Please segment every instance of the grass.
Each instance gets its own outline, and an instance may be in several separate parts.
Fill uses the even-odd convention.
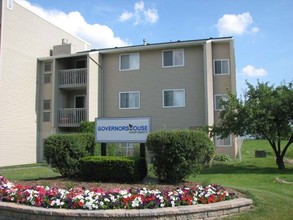
[[[56,177],[61,176],[60,174],[55,172],[50,169],[46,163],[38,163],[36,164],[29,164],[16,166],[6,167],[0,167],[0,175],[4,176],[9,180],[11,181],[16,180],[30,180]]]
[[[293,183],[293,165],[286,164],[286,169],[281,171],[277,169],[274,158],[274,155],[267,141],[261,140],[246,140],[242,147],[242,161],[217,162],[215,165],[208,169],[203,171],[195,177],[188,179],[204,184],[217,183],[242,192],[254,201],[254,208],[250,212],[228,218],[241,220],[252,219],[259,220],[276,219],[281,220],[292,219],[293,213],[292,205],[293,203],[293,185],[281,183],[274,181],[276,177]],[[6,177],[10,180],[28,180],[57,177],[61,175],[54,172],[45,164],[29,164],[31,165],[8,167],[0,168],[0,174]],[[267,154],[267,158],[255,158],[254,154],[256,150],[265,150]],[[286,155],[288,158],[293,159],[293,148],[291,145],[288,152]]]
[[[281,220],[292,219],[293,213],[292,205],[293,203],[293,185],[275,182],[275,178],[277,177],[290,182],[293,182],[293,165],[286,164],[286,169],[281,171],[277,169],[272,151],[267,142],[263,140],[246,140],[242,147],[242,161],[219,162],[212,167],[202,172],[194,178],[189,179],[201,183],[215,183],[223,185],[227,187],[235,189],[242,192],[254,201],[254,208],[251,212],[232,217],[227,219],[253,219],[258,220],[277,219]],[[256,150],[264,150],[268,153],[266,158],[255,158],[254,154]],[[293,152],[292,145],[289,149],[288,155],[293,159],[291,156]]]

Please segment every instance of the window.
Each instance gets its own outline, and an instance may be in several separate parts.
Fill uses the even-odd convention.
[[[228,147],[232,146],[232,142],[231,135],[230,135],[226,138],[222,139],[218,136],[215,136],[215,145],[217,146]]]
[[[169,67],[184,66],[184,50],[182,49],[178,50],[169,50],[163,51],[162,56],[163,63],[163,67]]]
[[[51,83],[51,74],[44,74],[44,84],[48,84]]]
[[[139,55],[138,53],[135,53],[131,54],[126,54],[120,55],[120,66],[119,64],[120,71],[131,70],[136,70],[140,68],[140,64]]]
[[[214,74],[217,75],[228,75],[229,73],[229,60],[227,59],[222,59],[218,60],[214,60]]]
[[[50,112],[43,112],[43,122],[50,122]]]
[[[139,109],[140,107],[140,92],[138,91],[132,91],[130,92],[120,92],[119,95],[119,108],[122,109]]]
[[[11,10],[13,10],[13,0],[7,0],[7,8]]]
[[[183,89],[175,89],[171,90],[163,90],[163,106],[164,108],[177,107],[185,107],[185,90]]]
[[[224,106],[222,105],[222,101],[227,101],[228,97],[228,96],[224,94],[225,95],[215,95],[215,109],[216,111],[220,111],[224,110]]]
[[[43,110],[50,110],[51,108],[51,100],[43,100]]]
[[[52,70],[52,63],[50,62],[48,62],[44,64],[44,72],[51,72]]]

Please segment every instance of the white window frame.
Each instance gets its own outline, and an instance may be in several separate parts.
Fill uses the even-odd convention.
[[[215,94],[214,97],[214,107],[215,111],[223,111],[224,109],[223,105],[221,108],[217,108],[218,104],[217,99],[218,101],[217,97],[220,97],[221,101],[222,99],[226,99],[227,100],[228,99],[228,95],[226,94]]]
[[[50,73],[46,73],[42,76],[44,77],[43,82],[45,84],[51,84],[52,78],[52,74]]]
[[[52,71],[52,62],[45,62],[44,65],[44,72],[47,73],[51,73]],[[46,71],[46,65],[50,65],[50,70],[48,71]]]
[[[215,59],[214,61],[213,59],[214,69],[213,67],[214,71],[214,75],[230,75],[230,64],[229,59]],[[227,61],[228,67],[228,71],[227,73],[223,72],[223,66],[222,62],[224,61]],[[221,71],[220,73],[216,73],[216,62],[221,62]]]
[[[51,110],[51,100],[43,100],[43,110],[46,111]]]
[[[214,142],[216,147],[232,147],[232,135],[230,135],[226,138],[229,138],[230,143],[227,145],[220,143],[218,142],[220,141],[224,140],[219,137],[220,136],[215,136]]]
[[[185,106],[186,97],[185,96],[185,89],[165,89],[163,90],[162,91],[162,107],[165,108],[184,108]],[[183,99],[183,104],[181,105],[165,106],[165,97],[164,93],[169,91],[182,91],[183,93],[184,101]]]
[[[168,50],[163,50],[162,53],[162,67],[165,68],[180,67],[184,66],[185,61],[184,54],[184,49],[172,49]],[[164,53],[170,51],[172,52],[172,65],[168,66],[165,66],[164,63]],[[174,53],[178,52],[178,51],[182,52],[182,64],[176,65],[175,62],[175,57],[176,57]]]
[[[13,10],[13,6],[14,0],[7,0],[7,7],[9,10]]]
[[[47,123],[45,122],[51,122],[51,112],[49,111],[44,111],[43,114],[43,122]]]
[[[140,68],[140,54],[138,53],[131,53],[127,54],[120,54],[119,59],[119,71],[124,71],[135,70],[139,70]],[[129,68],[127,69],[123,69],[121,68],[122,66],[122,56],[129,56]],[[130,60],[132,56],[137,56],[138,61],[138,65],[135,67],[131,67],[130,62],[131,64],[131,60]]]
[[[123,92],[119,92],[119,109],[123,110],[128,109],[140,109],[140,91],[121,91]],[[121,107],[121,94],[126,94],[124,93],[129,94],[138,94],[138,106],[135,107]],[[129,102],[128,105],[129,106]]]

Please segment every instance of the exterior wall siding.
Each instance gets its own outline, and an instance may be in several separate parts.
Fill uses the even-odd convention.
[[[203,54],[202,46],[184,48],[184,55],[185,59],[184,66],[180,67],[162,67],[162,50],[140,51],[140,70],[119,71],[119,54],[107,54],[103,55],[104,76],[104,88],[103,92],[104,100],[104,117],[127,117],[152,116],[152,126],[153,130],[168,129],[184,129],[192,127],[202,126],[205,124],[204,89],[204,77]],[[162,89],[185,89],[185,107],[171,108],[163,108]],[[125,91],[140,91],[140,109],[135,109],[123,110],[119,109],[119,93]]]
[[[37,57],[49,56],[53,45],[60,44],[63,37],[67,38],[69,42],[75,45],[78,51],[87,49],[89,45],[83,41],[62,30],[36,15],[16,2],[14,2],[13,10],[6,9],[6,1],[1,1],[2,5],[1,39],[1,43],[0,84],[0,143],[0,166],[4,166],[28,163],[32,163],[37,161],[37,126],[36,121],[37,119],[36,112],[38,105],[36,102],[36,89],[37,79],[36,75],[37,67]]]

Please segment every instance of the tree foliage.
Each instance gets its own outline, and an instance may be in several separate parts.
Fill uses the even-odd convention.
[[[267,83],[262,83],[258,82],[256,86],[247,83],[248,88],[244,95],[244,100],[238,99],[234,94],[229,94],[229,99],[223,102],[224,109],[220,115],[221,121],[219,125],[213,127],[213,133],[220,135],[222,138],[226,137],[231,133],[232,133],[238,136],[249,135],[261,137],[268,140],[276,156],[276,163],[279,169],[283,169],[285,168],[283,160],[287,150],[293,141],[293,95],[292,82],[287,84],[283,83],[276,87]],[[281,140],[287,140],[287,143],[283,146],[281,146]]]

